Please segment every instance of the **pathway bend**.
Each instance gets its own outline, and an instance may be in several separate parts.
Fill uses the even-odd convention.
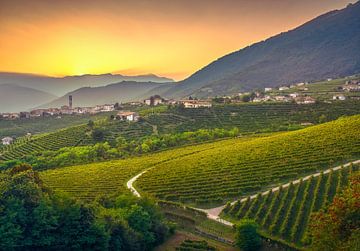
[[[310,179],[312,177],[317,177],[321,175],[321,173],[327,174],[332,171],[336,171],[349,166],[352,164],[360,164],[360,160],[355,160],[342,165],[341,165],[318,172],[312,174],[292,181],[272,188],[268,190],[261,193],[263,196],[267,195],[270,191],[274,192],[279,191],[280,187],[284,188],[289,187],[291,183],[295,184],[300,183],[301,180],[305,181]],[[220,214],[227,205],[223,205],[218,207],[207,209],[203,209],[192,207],[192,208],[206,213],[208,218],[229,226],[233,226],[233,223],[230,222],[223,219],[219,216]],[[140,193],[134,188],[133,183],[145,173],[155,167],[151,167],[143,171],[130,179],[127,183],[127,187],[136,197],[141,197]],[[257,193],[248,197],[238,200],[231,202],[233,206],[237,201],[244,202],[250,197],[250,201],[257,197],[258,193]]]

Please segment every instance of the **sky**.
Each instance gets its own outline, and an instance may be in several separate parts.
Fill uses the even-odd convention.
[[[220,57],[277,34],[294,28],[327,11],[344,8],[348,4],[356,1],[342,0],[201,0],[55,0],[0,0],[0,72],[17,72],[56,76],[91,74],[118,73],[129,75],[137,75],[151,73],[180,80],[185,78]]]

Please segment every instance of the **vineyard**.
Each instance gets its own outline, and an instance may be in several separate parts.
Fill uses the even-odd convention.
[[[235,222],[243,218],[249,218],[253,219],[260,225],[262,229],[270,235],[284,240],[290,243],[294,243],[299,246],[307,246],[311,241],[307,233],[307,227],[309,223],[311,213],[316,212],[326,207],[333,199],[336,193],[339,193],[348,182],[348,178],[351,173],[360,170],[360,165],[351,165],[340,170],[321,175],[299,183],[280,189],[276,192],[271,192],[266,195],[259,194],[255,199],[251,200],[249,198],[243,203],[238,202],[231,206],[227,206],[223,212],[226,218],[230,219]]]
[[[320,116],[323,118],[321,122],[337,119],[338,117],[346,115],[351,115],[360,113],[360,102],[350,101],[332,104],[328,104],[324,103],[313,105],[279,104],[256,104],[234,105],[224,105],[216,106],[210,109],[182,109],[184,110],[171,109],[166,112],[152,114],[148,114],[140,121],[136,123],[132,123],[121,121],[111,121],[108,119],[98,119],[95,124],[99,128],[104,132],[104,141],[114,142],[117,137],[121,136],[128,141],[135,140],[140,140],[144,137],[156,134],[175,133],[205,129],[220,128],[231,129],[235,127],[239,128],[242,134],[261,132],[286,131],[302,128],[301,123],[319,123]],[[9,160],[21,158],[30,154],[34,154],[48,150],[57,150],[64,147],[91,145],[96,143],[92,137],[87,125],[82,125],[70,127],[53,132],[44,134],[35,135],[29,138],[25,137],[18,138],[12,145],[4,147],[0,145],[0,160]],[[31,123],[26,121],[23,123]]]
[[[360,97],[360,92],[344,92],[339,90],[339,87],[343,86],[347,80],[359,80],[359,74],[358,76],[336,79],[329,81],[326,80],[324,81],[313,83],[306,85],[306,89],[304,91],[304,86],[292,88],[282,91],[274,91],[273,94],[280,94],[280,95],[293,93],[295,92],[304,95],[309,95],[319,100],[331,100],[334,95],[343,95],[348,98],[353,97]]]
[[[61,119],[56,116],[43,117],[27,119],[7,120],[0,119],[0,138],[8,136],[14,137],[20,137],[28,133],[35,134],[49,133],[69,127],[85,124],[90,120],[97,121],[95,120],[103,119],[110,116],[109,113],[101,113],[94,115],[90,115],[86,114],[73,116],[74,115],[61,115]]]
[[[80,144],[84,138],[88,137],[86,134],[86,125],[80,125],[63,129],[53,133],[43,134],[38,135],[30,137],[23,137],[16,140],[13,144],[0,148],[0,160],[10,160],[15,159],[31,154],[47,150],[57,150],[63,147],[72,146],[76,146]]]
[[[157,126],[159,133],[169,133],[189,131],[193,131],[199,129],[223,128],[230,129],[234,127],[238,127],[241,133],[284,131],[302,128],[301,123],[310,123],[317,124],[320,122],[332,121],[342,116],[355,115],[360,113],[360,101],[347,101],[330,104],[323,103],[307,105],[303,105],[280,103],[273,103],[230,105],[217,105],[210,109],[183,109],[181,110],[173,109],[166,112],[150,115],[145,119],[150,123]]]
[[[180,251],[215,251],[216,249],[208,244],[206,241],[185,240],[184,240],[179,246],[180,247],[176,247],[175,250]]]
[[[198,206],[217,205],[223,204],[226,200],[238,198],[267,188],[301,176],[328,168],[360,157],[360,116],[354,116],[292,132],[283,133],[272,136],[243,141],[235,139],[218,142],[213,144],[214,147],[190,156],[186,156],[155,165],[153,169],[141,176],[135,183],[135,187],[142,193],[151,195],[160,199],[194,204]]]
[[[71,127],[54,132],[45,134],[35,135],[31,137],[22,137],[17,139],[13,144],[6,146],[0,146],[0,160],[9,160],[16,159],[39,152],[46,151],[55,151],[61,148],[66,147],[77,146],[92,145],[96,143],[91,136],[91,132],[87,125],[80,125]],[[106,120],[98,122],[105,133],[105,141],[115,141],[116,137],[121,136],[128,140],[138,139],[147,135],[152,135],[152,127],[145,123],[132,123],[116,121],[104,121]]]
[[[148,168],[160,163],[166,163],[167,161],[182,157],[195,154],[208,149],[209,145],[201,145],[182,148],[181,151],[176,149],[139,157],[130,158],[121,160],[102,162],[91,164],[58,168],[41,172],[40,175],[45,184],[55,190],[66,192],[74,197],[85,200],[90,200],[100,196],[112,194],[127,193],[126,183],[131,177]]]

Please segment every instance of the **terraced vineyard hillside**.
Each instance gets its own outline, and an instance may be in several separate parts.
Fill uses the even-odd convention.
[[[115,193],[125,193],[130,191],[126,187],[127,180],[146,169],[160,163],[165,163],[170,160],[186,156],[190,156],[216,146],[209,144],[205,144],[203,145],[192,146],[179,149],[175,149],[149,155],[146,156],[130,158],[122,160],[110,161],[84,165],[66,167],[40,172],[40,176],[46,185],[56,190],[60,190],[68,193],[77,198],[88,200],[89,199],[93,199],[98,196],[107,195]]]
[[[335,194],[340,192],[344,186],[348,185],[348,178],[351,173],[360,170],[359,164],[354,166],[346,167],[340,170],[321,175],[299,183],[282,189],[276,192],[271,192],[264,196],[260,194],[253,200],[249,199],[242,203],[238,202],[231,206],[226,207],[223,212],[226,218],[234,222],[244,218],[249,218],[253,219],[260,225],[262,229],[270,235],[284,240],[290,243],[294,243],[299,246],[303,246],[309,244],[310,240],[307,234],[307,229],[309,222],[311,213],[316,212],[326,207],[333,199]]]
[[[357,115],[305,129],[242,142],[237,139],[222,141],[221,146],[206,150],[190,156],[186,156],[155,165],[153,169],[141,176],[135,185],[142,193],[147,193],[160,199],[188,203],[194,203],[198,205],[217,204],[223,204],[225,200],[238,198],[264,189],[304,175],[355,159],[360,158],[360,115]]]
[[[203,204],[215,203],[220,204],[229,199],[238,198],[247,194],[257,192],[285,181],[360,157],[360,137],[358,133],[360,125],[360,116],[355,116],[293,132],[281,133],[274,136],[264,137],[254,139],[250,137],[226,140],[174,149],[144,156],[131,158],[123,160],[111,161],[85,165],[67,167],[41,172],[41,176],[48,186],[71,193],[77,197],[86,199],[114,192],[121,192],[126,190],[125,184],[128,179],[143,170],[154,167],[142,176],[134,185],[141,190],[162,199],[192,203]]]
[[[86,132],[87,125],[76,126],[67,128],[53,133],[43,134],[31,137],[32,138],[23,137],[17,140],[14,144],[6,146],[7,147],[0,148],[0,160],[10,160],[19,158],[23,156],[37,152],[48,150],[56,150],[63,147],[71,146],[75,146],[81,144],[82,140],[87,137]]]
[[[302,128],[301,123],[310,123],[317,124],[321,122],[331,121],[343,116],[355,115],[360,113],[360,101],[346,101],[329,104],[325,103],[307,105],[300,105],[289,103],[272,103],[229,105],[217,105],[210,109],[185,109],[179,110],[173,109],[166,112],[150,115],[145,119],[150,123],[157,126],[159,133],[168,133],[190,131],[207,128],[222,128],[229,129],[234,127],[238,127],[241,133],[261,132],[284,131]]]
[[[341,91],[341,87],[347,82],[345,81],[354,80],[359,80],[360,76],[358,75],[356,76],[338,79],[336,79],[329,81],[326,80],[321,82],[311,83],[305,86],[298,86],[282,91],[274,91],[273,93],[282,95],[283,94],[298,93],[304,95],[309,95],[319,100],[332,100],[333,95],[343,95],[348,98],[356,98],[360,97],[360,92],[351,92]],[[303,88],[306,87],[306,89]]]
[[[38,152],[49,150],[57,150],[61,148],[66,147],[85,145],[91,145],[96,143],[92,137],[89,129],[87,125],[76,126],[71,127],[54,132],[45,134],[35,135],[30,138],[24,137],[18,138],[12,145],[0,147],[0,161],[10,160],[20,158],[24,156]],[[101,124],[105,134],[105,140],[108,141],[114,140],[116,137],[121,136],[128,140],[137,139],[152,134],[152,127],[145,122],[131,123],[116,121],[106,121]]]
[[[107,119],[100,120],[96,122],[97,126],[102,129],[105,135],[104,141],[114,141],[116,137],[121,136],[128,140],[139,140],[144,137],[154,134],[176,133],[207,128],[221,128],[230,129],[237,126],[240,130],[240,133],[244,134],[262,132],[284,131],[302,128],[301,123],[308,122],[316,124],[318,123],[336,119],[341,116],[359,114],[360,112],[360,101],[348,101],[331,104],[324,103],[313,105],[279,104],[253,104],[216,106],[210,109],[171,109],[166,112],[146,115],[143,121],[132,123],[117,121],[110,121]],[[31,139],[21,138],[9,147],[0,147],[0,160],[8,160],[20,158],[26,155],[47,150],[58,150],[58,148],[81,145],[91,145],[96,143],[91,136],[88,127],[84,124],[45,134],[35,135]]]

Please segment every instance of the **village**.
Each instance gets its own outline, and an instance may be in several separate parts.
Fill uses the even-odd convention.
[[[137,101],[120,104],[122,103],[96,105],[92,107],[73,107],[73,99],[72,95],[68,95],[68,104],[64,105],[59,108],[45,108],[37,109],[15,113],[0,113],[0,119],[6,120],[27,119],[40,117],[55,116],[60,119],[62,115],[72,115],[95,114],[103,112],[110,112],[120,110],[122,105],[127,105],[136,107],[143,106],[156,106],[160,105],[181,106],[187,109],[208,108],[212,107],[213,103],[236,103],[251,102],[255,103],[266,102],[293,102],[297,104],[312,104],[316,103],[317,99],[305,93],[309,90],[308,83],[303,82],[289,85],[283,85],[276,88],[266,87],[262,90],[241,93],[231,96],[227,96],[204,99],[199,99],[190,97],[182,100],[166,99],[158,95],[151,96],[141,102]],[[324,102],[337,101],[345,101],[347,97],[344,93],[351,93],[360,92],[360,80],[347,80],[344,85],[338,86],[336,91],[330,100]],[[137,121],[138,119],[135,112],[127,111],[121,111],[114,117],[122,120]],[[356,95],[353,99],[359,99]],[[326,81],[331,81],[331,78]]]

